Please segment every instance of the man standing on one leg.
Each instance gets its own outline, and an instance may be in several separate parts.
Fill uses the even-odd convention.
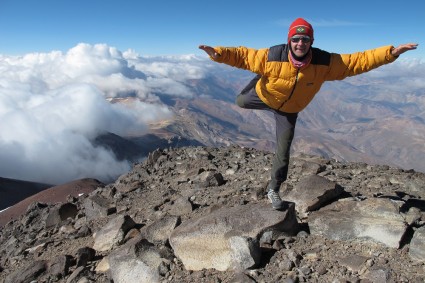
[[[275,209],[283,209],[284,205],[279,195],[280,186],[287,178],[291,144],[293,139],[297,115],[309,104],[325,81],[339,80],[366,72],[388,63],[395,61],[398,56],[407,51],[418,48],[416,43],[403,44],[396,47],[390,45],[351,54],[341,54],[331,53],[312,47],[314,39],[314,32],[312,26],[304,19],[298,18],[290,25],[287,38],[287,43],[263,49],[255,49],[244,47],[213,47],[201,44],[199,48],[205,51],[213,61],[248,70],[258,74],[237,97],[237,104],[242,108],[270,110],[274,113],[276,124],[276,152],[273,162],[270,182],[268,186],[268,197]]]
[[[290,148],[294,135],[295,126],[298,114],[299,113],[286,113],[275,110],[266,105],[258,96],[255,90],[255,86],[261,76],[256,76],[237,97],[236,102],[241,108],[265,110],[268,110],[274,113],[276,124],[276,153],[274,158],[271,176],[271,180],[268,186],[268,197],[271,201],[274,208],[280,210],[284,208],[284,204],[279,196],[280,185],[287,179],[290,154]]]

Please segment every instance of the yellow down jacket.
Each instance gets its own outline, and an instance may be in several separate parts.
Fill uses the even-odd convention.
[[[239,68],[249,70],[262,76],[256,84],[256,91],[260,99],[266,104],[272,108],[287,113],[296,113],[301,111],[308,105],[325,81],[339,80],[366,72],[385,64],[392,62],[397,58],[390,53],[393,46],[386,46],[361,52],[350,54],[340,54],[330,53],[316,48],[312,48],[312,59],[309,65],[299,69],[293,66],[288,55],[290,45],[282,44],[273,47],[262,49],[254,49],[243,47],[214,47],[215,51],[220,55],[215,61]]]

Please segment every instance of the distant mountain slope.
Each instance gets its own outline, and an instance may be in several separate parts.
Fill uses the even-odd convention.
[[[118,160],[128,160],[134,162],[141,158],[141,157],[145,156],[149,153],[146,149],[135,143],[129,140],[112,133],[105,133],[96,137],[93,142],[97,146],[101,146],[106,148],[112,151],[115,155]]]
[[[396,78],[377,77],[362,75],[341,81],[326,83],[311,104],[300,114],[292,149],[294,153],[302,153],[318,155],[342,161],[351,161],[393,165],[404,168],[425,172],[425,114],[425,88],[419,88],[413,91],[397,86]],[[235,69],[225,74],[216,73],[205,79],[191,81],[190,86],[198,96],[191,98],[174,98],[168,97],[167,102],[175,114],[173,119],[151,125],[150,135],[159,136],[176,137],[209,146],[222,146],[234,144],[270,151],[274,151],[274,120],[271,114],[266,111],[259,111],[240,109],[234,102],[236,95],[253,76],[253,74]]]
[[[27,208],[33,203],[38,202],[45,204],[53,204],[61,202],[66,202],[68,196],[77,197],[81,194],[88,194],[98,188],[105,185],[96,179],[85,178],[87,179],[82,179],[55,186],[50,187],[22,198],[17,201],[12,197],[22,196],[19,192],[20,190],[14,190],[13,193],[9,193],[5,196],[3,194],[1,200],[14,200],[14,202],[9,204],[10,208],[0,212],[0,227],[5,225],[9,221],[17,218],[26,212]],[[21,184],[19,185],[29,183],[15,180],[7,180],[8,184]],[[22,190],[23,187],[18,187]],[[32,183],[33,186],[37,184]]]
[[[300,116],[302,132],[298,133],[295,145],[295,150],[301,150],[302,145],[297,141],[311,142],[309,154],[318,153],[318,148],[322,149],[322,155],[326,157],[349,161],[366,161],[383,164],[390,164],[408,169],[413,168],[419,171],[425,172],[425,143],[425,89],[416,93],[391,90],[391,86],[383,82],[377,83],[362,77],[360,81],[353,78],[340,82],[333,82],[326,85],[313,102]],[[350,147],[350,151],[342,150],[345,144]],[[332,139],[332,146],[327,146]]]
[[[28,197],[44,190],[52,186],[53,185],[17,180],[9,179],[0,177],[0,211]]]

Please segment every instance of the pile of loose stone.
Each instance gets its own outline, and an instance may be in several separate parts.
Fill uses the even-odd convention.
[[[357,163],[342,163],[313,156],[298,155],[292,158],[289,179],[281,189],[281,196],[289,202],[286,211],[274,211],[265,196],[273,154],[252,149],[232,146],[223,148],[189,147],[153,151],[142,163],[135,164],[132,171],[122,176],[115,182],[78,198],[69,197],[67,202],[55,205],[33,203],[22,217],[2,227],[0,234],[0,282],[245,282],[425,282],[425,174],[386,166]]]

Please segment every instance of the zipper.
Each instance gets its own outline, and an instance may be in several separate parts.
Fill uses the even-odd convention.
[[[280,112],[280,110],[284,105],[284,104],[290,100],[294,92],[298,81],[298,77],[300,69],[299,67],[297,70],[295,81],[295,82],[294,86],[288,98],[282,103],[278,109]]]

